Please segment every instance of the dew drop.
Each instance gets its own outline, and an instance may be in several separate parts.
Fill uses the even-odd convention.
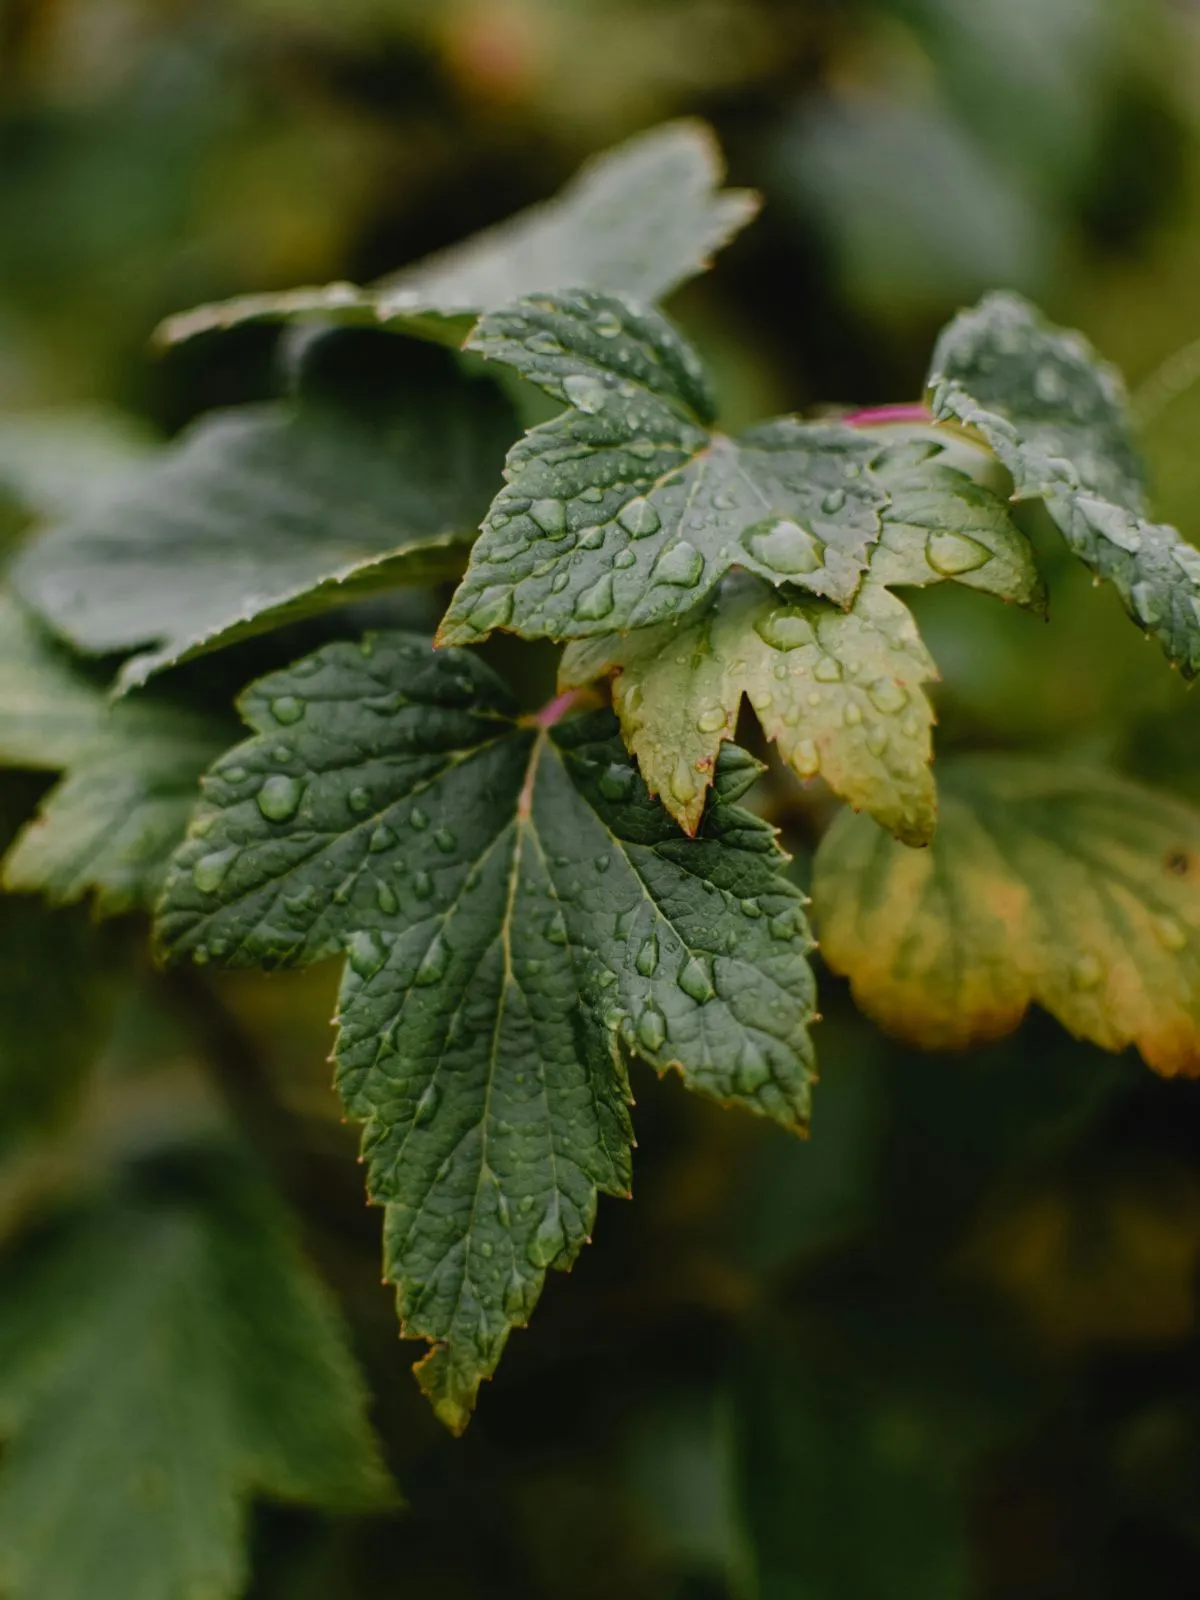
[[[361,979],[368,980],[382,968],[386,960],[386,947],[378,934],[368,930],[359,930],[352,935],[348,945],[348,957],[350,966]]]
[[[564,947],[568,942],[568,934],[563,920],[560,914],[556,913],[547,921],[543,931],[544,937],[548,943]]]
[[[761,908],[756,900],[747,898],[740,901],[740,908],[743,914],[751,919],[756,919],[762,916],[762,912]]]
[[[613,762],[597,780],[597,787],[604,798],[615,801],[627,798],[634,786],[634,774],[631,768],[622,764]]]
[[[429,874],[424,871],[419,871],[414,875],[412,887],[414,896],[419,900],[426,901],[432,897],[434,890],[433,882]]]
[[[640,975],[647,978],[653,975],[657,967],[658,961],[658,945],[656,937],[652,934],[642,942],[635,960],[636,969]]]
[[[456,847],[457,839],[453,832],[445,828],[440,828],[434,833],[433,838],[435,844],[442,853],[452,853]]]
[[[295,696],[284,695],[272,699],[269,703],[269,708],[276,721],[289,726],[297,722],[303,717],[305,708],[304,702]]]
[[[680,540],[664,550],[653,568],[652,577],[654,581],[685,588],[695,588],[704,572],[704,559],[694,546],[685,540]]]
[[[1188,943],[1188,936],[1182,925],[1173,917],[1166,915],[1158,915],[1153,920],[1154,932],[1160,943],[1170,951],[1181,951]]]
[[[891,679],[882,678],[868,688],[868,697],[876,708],[884,715],[896,715],[908,704],[908,693]]]
[[[348,791],[347,798],[347,804],[350,810],[357,814],[363,814],[371,808],[371,797],[369,791],[361,786],[355,786]]]
[[[294,816],[299,807],[303,792],[303,784],[294,777],[282,774],[273,774],[265,780],[257,795],[257,804],[264,818],[276,822],[284,822]]]
[[[223,850],[209,853],[203,856],[196,862],[192,872],[193,881],[197,890],[205,894],[215,893],[220,887],[229,868],[238,853],[237,848],[231,847]]]
[[[676,763],[669,785],[673,796],[681,805],[686,805],[695,798],[698,788],[695,771],[686,759],[681,757]]]
[[[1034,378],[1034,388],[1037,398],[1047,405],[1054,405],[1062,402],[1068,394],[1068,382],[1060,367],[1051,361],[1047,361],[1039,367]]]
[[[605,529],[597,524],[586,528],[581,531],[578,538],[578,548],[584,550],[599,549],[605,542]]]
[[[603,491],[598,485],[589,485],[581,490],[577,498],[585,502],[594,504],[600,502],[603,497]]]
[[[1103,968],[1098,958],[1093,953],[1086,953],[1077,959],[1071,970],[1071,983],[1080,990],[1090,990],[1098,986],[1103,976]]]
[[[856,701],[850,701],[844,708],[843,717],[844,723],[848,726],[854,726],[860,724],[864,718],[861,708]]]
[[[652,1006],[647,1006],[640,1015],[636,1030],[637,1040],[647,1051],[656,1052],[661,1049],[667,1038],[667,1025],[665,1017],[658,1009]]]
[[[1130,596],[1134,610],[1139,620],[1148,627],[1154,627],[1161,619],[1161,609],[1152,584],[1146,580],[1132,585]]]
[[[387,915],[394,915],[398,909],[398,898],[391,886],[382,882],[378,884],[376,895],[377,904],[380,910]]]
[[[236,764],[220,769],[219,774],[222,778],[231,783],[236,784],[244,780],[246,776],[246,768]]]
[[[441,933],[437,933],[427,948],[414,976],[414,983],[420,986],[430,986],[441,981],[447,972],[451,956],[450,948]]]
[[[770,648],[787,652],[812,642],[812,630],[807,621],[796,613],[783,612],[771,614],[755,623],[757,633]]]
[[[826,494],[822,502],[822,511],[829,515],[835,515],[843,509],[846,503],[846,493],[844,489],[835,488]]]
[[[504,1297],[504,1309],[507,1316],[514,1319],[520,1317],[524,1311],[524,1287],[520,1277],[514,1268],[509,1278]]]
[[[1186,576],[1194,583],[1200,583],[1200,551],[1185,543],[1180,542],[1171,549],[1172,560]]]
[[[966,535],[950,532],[942,532],[930,535],[926,544],[926,555],[930,566],[942,576],[952,577],[983,567],[992,557],[992,553],[982,544]]]
[[[719,706],[713,706],[703,711],[698,717],[696,723],[697,731],[701,733],[716,733],[726,726],[727,718],[724,709]]]
[[[566,519],[564,506],[560,500],[547,498],[534,501],[529,508],[529,516],[544,533],[552,537],[558,537],[566,532]]]
[[[816,744],[810,739],[803,739],[796,744],[791,760],[792,767],[801,778],[811,778],[818,772],[820,763],[819,753]]]
[[[714,996],[715,992],[709,968],[703,958],[693,955],[686,960],[679,972],[677,979],[679,988],[698,1004],[704,1004]]]
[[[551,583],[551,593],[561,593],[567,586],[570,580],[568,572],[561,571],[556,574]]]
[[[611,310],[601,310],[593,319],[592,326],[596,333],[605,338],[612,338],[618,336],[622,330],[622,325],[618,317]]]
[[[511,619],[514,602],[512,588],[503,584],[486,588],[471,608],[470,617],[471,624],[480,632],[504,628]]]
[[[661,520],[658,512],[652,503],[644,497],[638,496],[631,500],[621,508],[617,515],[617,521],[635,540],[650,536],[660,530]]]
[[[397,843],[397,836],[394,830],[386,824],[381,824],[373,832],[369,842],[369,851],[373,853],[380,853],[389,849]]]
[[[843,675],[841,664],[832,656],[822,656],[813,669],[813,676],[817,681],[828,683],[840,681]]]
[[[414,1111],[413,1120],[414,1126],[424,1126],[431,1122],[436,1114],[441,1100],[441,1092],[436,1082],[430,1082],[426,1087],[419,1098]]]
[[[621,569],[626,569],[634,565],[637,559],[633,551],[628,549],[618,552],[614,559],[614,567]]]
[[[594,414],[603,406],[607,393],[605,385],[598,379],[586,374],[570,374],[563,380],[563,390],[572,404],[585,413]]]
[[[511,1216],[509,1204],[506,1195],[501,1191],[497,1189],[496,1198],[496,1209],[497,1219],[503,1227],[507,1229],[511,1227]]]
[[[423,831],[428,827],[429,821],[428,815],[419,806],[414,806],[409,814],[408,823],[415,831]]]
[[[743,535],[743,541],[750,554],[763,565],[773,572],[787,576],[811,573],[822,565],[824,548],[819,541],[793,521],[786,519],[779,519],[766,524],[758,524]]]
[[[771,1079],[772,1075],[769,1060],[764,1052],[753,1040],[747,1039],[743,1044],[739,1057],[736,1072],[736,1087],[740,1093],[752,1096],[757,1094]]]
[[[883,755],[887,747],[888,741],[887,734],[884,728],[874,724],[868,731],[865,737],[865,743],[869,752],[877,758]]]
[[[614,603],[612,575],[606,572],[596,583],[581,593],[575,604],[574,610],[576,617],[582,620],[601,620],[612,611]]]

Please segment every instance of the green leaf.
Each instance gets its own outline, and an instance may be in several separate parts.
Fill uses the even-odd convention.
[[[239,966],[297,965],[348,952],[339,1006],[337,1082],[350,1113],[364,1121],[369,1195],[387,1206],[384,1253],[406,1331],[434,1344],[420,1377],[445,1421],[465,1426],[480,1381],[493,1371],[511,1327],[526,1322],[550,1266],[568,1267],[592,1228],[597,1192],[628,1191],[630,1134],[623,1052],[680,1072],[689,1086],[800,1129],[807,1118],[812,1059],[807,1030],[814,1000],[802,895],[785,877],[771,828],[734,804],[758,768],[738,750],[727,752],[699,838],[689,840],[648,796],[606,712],[550,726],[515,719],[507,690],[472,653],[430,651],[426,640],[390,633],[324,649],[251,688],[241,706],[257,735],[217,763],[206,781],[205,802],[174,862],[159,917],[166,954]]]
[[[55,903],[73,902],[94,891],[96,911],[110,915],[154,902],[168,859],[184,833],[203,771],[228,742],[230,728],[223,718],[203,715],[167,699],[141,699],[113,705],[30,620],[11,599],[0,592],[0,764],[67,773],[42,801],[38,818],[23,830],[3,861],[3,885],[10,890],[42,891]]]
[[[398,351],[386,338],[345,332],[327,337],[341,352],[320,364],[295,401],[246,406],[206,416],[105,503],[51,529],[18,557],[12,575],[21,597],[82,653],[101,654],[151,647],[125,663],[118,682],[124,690],[189,657],[389,588],[455,576],[460,571],[516,426],[509,406],[492,384],[468,379],[450,356],[435,350]],[[337,372],[337,363],[367,368],[356,384]]]
[[[395,274],[372,289],[345,283],[237,298],[177,315],[164,324],[159,336],[169,344],[252,320],[301,318],[387,324],[457,344],[476,316],[530,293],[581,287],[624,293],[648,303],[656,301],[708,266],[712,255],[756,215],[759,200],[751,191],[718,191],[724,167],[711,130],[698,121],[678,121],[644,133],[589,162],[556,199],[532,207],[501,224]]]
[[[0,413],[0,489],[24,511],[41,518],[75,514],[81,503],[101,495],[152,453],[154,438],[137,418],[111,408],[93,404],[53,409]]]
[[[0,1274],[0,1426],[9,1440],[0,1469],[0,1588],[14,1600],[224,1600],[244,1592],[247,1499],[254,1493],[341,1510],[367,1510],[387,1504],[392,1495],[365,1417],[364,1395],[337,1312],[297,1248],[290,1222],[249,1173],[203,1169],[193,1177],[194,1192],[117,1195],[36,1240]]]
[[[607,295],[583,292],[561,297],[538,297],[482,318],[468,346],[515,369],[571,409],[530,431],[511,449],[505,471],[508,483],[497,497],[438,636],[443,643],[471,643],[499,626],[529,637],[573,638],[662,622],[691,612],[734,564],[849,606],[858,589],[887,497],[869,469],[880,444],[847,427],[782,418],[760,425],[735,441],[709,430],[715,407],[698,356],[662,316]]]
[[[928,851],[904,850],[866,818],[842,815],[823,839],[816,860],[812,895],[823,955],[834,971],[848,975],[859,1006],[889,1031],[924,1047],[960,1049],[1010,1032],[1035,1001],[1073,1033],[1112,1051],[1135,1043],[1150,1066],[1164,1074],[1200,1074],[1200,813],[1182,803],[1110,775],[1030,759],[981,757],[940,764],[941,809],[937,834]]]
[[[626,739],[648,784],[687,831],[695,831],[721,742],[733,738],[743,693],[788,765],[804,780],[819,774],[858,811],[864,809],[908,844],[927,844],[936,824],[936,794],[930,766],[933,711],[920,686],[938,675],[907,608],[884,585],[923,585],[949,578],[1027,605],[1041,604],[1041,585],[1027,539],[1011,522],[1004,501],[960,472],[936,463],[942,452],[924,442],[886,447],[873,468],[889,492],[880,541],[871,552],[869,572],[848,613],[819,598],[788,598],[756,579],[733,577],[682,622],[570,643],[559,669],[562,687],[579,687],[614,672],[613,701]]]
[[[985,440],[1012,477],[1014,499],[1041,499],[1073,552],[1099,577],[1112,582],[1134,621],[1157,638],[1167,656],[1190,678],[1200,671],[1200,553],[1168,525],[1147,521],[1142,473],[1131,431],[1123,384],[1115,369],[1099,361],[1081,336],[1047,325],[1027,303],[1013,294],[993,294],[951,323],[938,340],[929,382],[935,415],[968,427]]]

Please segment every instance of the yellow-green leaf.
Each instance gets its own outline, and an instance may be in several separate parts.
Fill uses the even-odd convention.
[[[844,815],[834,824],[818,851],[813,888],[815,914],[826,960],[835,971],[849,976],[857,1004],[889,1031],[926,1047],[960,1049],[1013,1030],[1031,1003],[1041,1004],[1070,1031],[1112,1051],[1135,1043],[1149,1065],[1165,1075],[1200,1075],[1200,811],[1112,775],[1025,758],[975,757],[943,766],[938,834],[928,851],[905,850],[867,818]]]

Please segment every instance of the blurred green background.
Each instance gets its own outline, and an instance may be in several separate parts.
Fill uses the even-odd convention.
[[[317,1261],[344,1299],[408,1513],[352,1522],[261,1506],[253,1528],[256,1600],[551,1597],[564,1600],[1049,1600],[1200,1595],[1200,1086],[1156,1081],[1135,1057],[1108,1058],[1034,1014],[1013,1038],[969,1057],[921,1056],[893,1046],[854,1013],[843,985],[822,972],[821,1083],[808,1145],[637,1073],[636,1202],[602,1202],[596,1240],[568,1279],[554,1275],[529,1332],[517,1333],[465,1439],[446,1438],[418,1395],[378,1271],[378,1213],[363,1211],[354,1131],[341,1125],[325,1062],[334,973],[223,980],[226,1073],[255,1069],[246,1116],[272,1128],[272,1157]],[[669,116],[699,113],[717,128],[735,181],[764,192],[763,217],[672,304],[714,367],[731,423],[816,404],[915,397],[938,325],[988,286],[1021,288],[1123,365],[1136,393],[1161,516],[1200,537],[1200,346],[1200,122],[1200,5],[1190,0],[60,0],[2,0],[0,16],[0,408],[0,479],[38,477],[40,502],[87,491],[116,437],[168,435],[205,407],[265,394],[277,381],[263,328],[151,358],[148,337],[163,314],[224,294],[383,273],[552,192],[588,154]],[[1051,626],[947,587],[913,601],[942,673],[939,746],[1018,745],[1096,756],[1200,801],[1196,704],[1105,593],[1046,543]],[[200,1079],[169,1048],[167,1076],[141,1091],[119,1075],[66,1150],[24,1149],[0,1168],[0,1234],[13,1240],[41,1199],[87,1164],[199,1117]],[[804,874],[819,812],[780,781],[766,795]]]

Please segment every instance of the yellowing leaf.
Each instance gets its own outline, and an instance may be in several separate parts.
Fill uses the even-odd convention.
[[[560,673],[564,687],[577,686],[615,670],[613,698],[626,743],[637,757],[644,779],[688,832],[695,833],[721,741],[732,738],[743,692],[788,764],[804,779],[820,773],[855,809],[865,809],[911,844],[931,838],[936,818],[936,797],[930,768],[932,709],[919,686],[937,675],[906,606],[879,585],[865,584],[848,614],[827,602],[800,599],[790,604],[767,584],[746,577],[731,583],[711,605],[683,622],[569,645]]]
[[[1166,1075],[1200,1075],[1200,812],[1111,775],[1021,758],[978,757],[942,767],[940,822],[931,849],[917,853],[898,845],[868,819],[845,815],[834,824],[818,851],[813,888],[815,914],[826,961],[849,978],[859,1006],[889,1031],[925,1047],[960,1049],[1013,1030],[1032,1001],[1043,1006],[1073,1033],[1114,1051],[1135,1043],[1150,1066]]]

